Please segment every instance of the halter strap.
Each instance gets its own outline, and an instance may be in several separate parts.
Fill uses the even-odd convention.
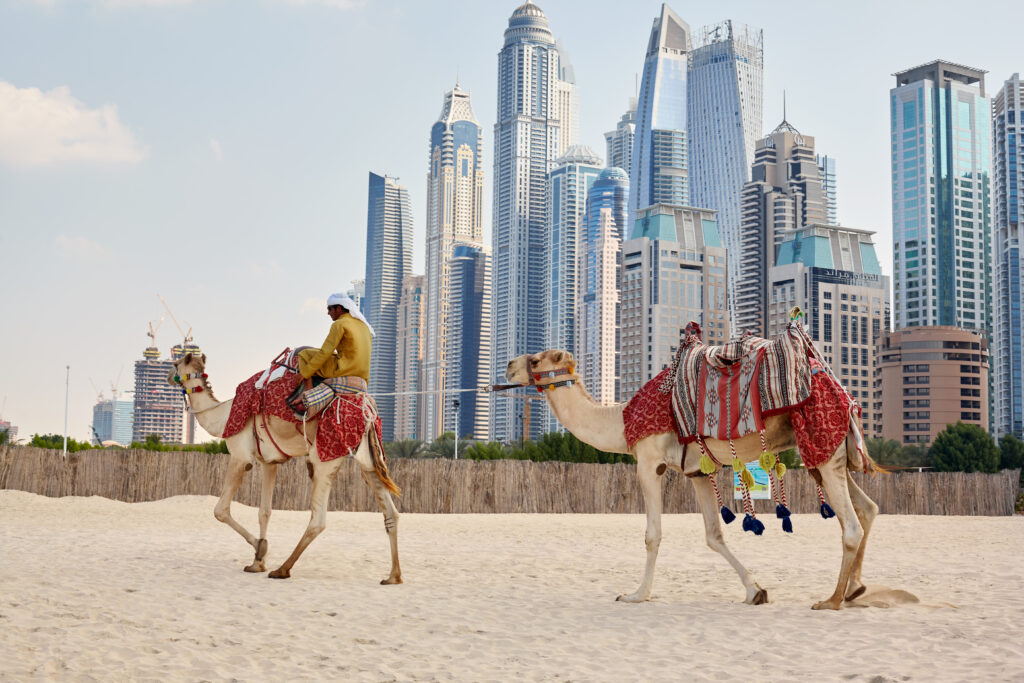
[[[575,367],[573,363],[567,367],[538,372],[529,371],[529,385],[536,387],[537,391],[542,394],[546,390],[551,390],[555,388],[566,386],[571,386],[579,380],[575,375]],[[540,384],[539,381],[544,379],[553,380],[557,377],[562,377],[568,375],[568,379]]]

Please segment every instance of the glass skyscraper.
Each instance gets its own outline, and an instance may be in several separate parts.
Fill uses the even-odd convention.
[[[128,446],[132,440],[134,400],[118,400],[116,392],[111,399],[100,399],[93,407],[93,420],[94,440],[98,445],[104,442],[113,441],[123,446]]]
[[[681,206],[689,204],[689,172],[687,130],[687,58],[691,46],[689,26],[664,3],[660,14],[654,21],[646,53],[637,109],[635,138],[630,173],[630,195],[629,208],[632,221],[640,209],[659,203]]]
[[[984,92],[984,71],[939,60],[894,74],[898,85],[890,91],[892,192],[894,249],[894,327],[946,325],[991,332],[990,195],[991,154],[990,103]]]
[[[636,126],[637,102],[636,97],[630,97],[627,111],[623,114],[614,130],[605,133],[607,162],[609,168],[615,167],[627,170],[631,168],[631,162]]]
[[[701,29],[700,44],[689,53],[687,103],[691,205],[715,210],[719,234],[730,255],[727,284],[729,310],[735,315],[736,288],[739,281],[740,224],[741,190],[751,177],[756,142],[763,134],[763,31],[727,21]]]
[[[493,278],[492,378],[502,377],[509,359],[542,349],[546,341],[548,297],[544,287],[548,271],[548,173],[572,142],[575,90],[570,69],[565,63],[565,50],[556,45],[544,12],[530,1],[514,10],[504,35],[504,44],[498,56],[498,93],[494,143]],[[510,400],[495,400],[493,407],[493,439],[508,441],[520,437],[523,425],[516,420],[522,409]],[[530,438],[538,437],[547,421],[535,418],[531,423]]]
[[[398,311],[404,279],[411,274],[413,224],[408,192],[393,178],[369,172],[369,180],[365,269],[365,295],[362,301],[362,311],[375,331],[371,359],[369,390],[374,397],[382,422],[384,441],[393,441],[395,437],[395,394],[397,390],[398,340]]]
[[[469,94],[457,86],[445,95],[441,116],[431,129],[430,166],[428,176],[425,328],[423,373],[423,399],[420,403],[424,430],[420,437],[431,442],[454,425],[454,415],[446,416],[452,409],[452,400],[459,397],[440,393],[442,389],[451,385],[446,379],[446,370],[455,359],[447,358],[448,335],[465,322],[468,312],[451,304],[451,258],[456,244],[468,244],[478,248],[482,246],[482,224],[484,173],[482,157],[483,131],[473,113]]]
[[[621,248],[623,237],[628,228],[628,212],[629,178],[623,169],[614,167],[603,170],[591,187],[587,197],[585,222],[579,238],[579,280],[576,322],[576,345],[573,349],[581,375],[587,379],[590,393],[599,404],[610,405],[618,400],[618,349]]]
[[[826,212],[829,225],[835,226],[839,225],[838,219],[837,200],[837,177],[836,162],[835,158],[827,155],[815,154],[821,180],[822,188],[827,204],[827,208]]]
[[[450,306],[461,312],[460,324],[452,327],[447,338],[449,360],[446,374],[447,402],[446,410],[458,401],[458,407],[445,422],[445,431],[455,431],[455,418],[458,417],[458,433],[460,438],[472,435],[477,440],[490,440],[490,403],[487,397],[476,392],[456,392],[453,390],[477,387],[490,383],[490,330],[491,322],[490,305],[491,259],[487,247],[459,244],[454,247],[450,267]]]
[[[997,435],[1011,433],[1024,438],[1024,322],[1022,318],[1022,302],[1024,298],[1024,264],[1021,259],[1024,248],[1024,118],[1024,91],[1019,74],[1014,74],[993,99],[993,139],[995,220],[993,249],[995,278],[993,356],[994,385],[993,398],[994,415],[993,426]]]

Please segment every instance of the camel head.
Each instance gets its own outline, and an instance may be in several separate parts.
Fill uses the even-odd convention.
[[[555,370],[561,370],[563,374],[574,374],[576,362],[571,353],[564,350],[547,350],[536,354],[526,354],[511,360],[508,364],[505,375],[506,379],[510,382],[526,385],[531,384],[530,373],[540,373]]]
[[[183,356],[173,361],[173,370],[169,373],[168,380],[169,384],[178,384],[181,382],[175,378],[194,377],[199,377],[203,375],[205,371],[205,362],[206,358],[205,354],[196,355],[189,352]]]

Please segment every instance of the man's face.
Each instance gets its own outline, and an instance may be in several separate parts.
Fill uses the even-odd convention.
[[[327,306],[327,311],[332,320],[337,320],[341,316],[343,311],[343,307],[339,305]]]

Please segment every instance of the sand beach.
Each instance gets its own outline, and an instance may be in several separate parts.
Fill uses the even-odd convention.
[[[667,515],[652,601],[636,605],[614,602],[615,595],[635,591],[643,569],[643,515],[403,515],[398,529],[404,585],[378,586],[390,566],[381,514],[330,512],[326,530],[303,555],[287,581],[241,571],[252,551],[235,533],[213,518],[214,497],[189,495],[134,505],[101,498],[51,498],[5,489],[0,498],[0,680],[261,681],[290,680],[385,681],[619,681],[636,680],[785,681],[1024,680],[1024,577],[1024,517],[879,516],[864,565],[869,594],[840,612],[814,612],[809,606],[832,592],[840,559],[839,523],[811,515],[795,515],[793,535],[783,534],[772,518],[762,538],[743,533],[736,523],[726,528],[726,540],[769,593],[769,605],[745,606],[741,583],[726,562],[704,545],[702,521],[694,514]],[[309,518],[306,512],[275,511],[270,524],[268,566],[275,567],[289,554]],[[255,529],[256,509],[234,504],[237,519]]]

